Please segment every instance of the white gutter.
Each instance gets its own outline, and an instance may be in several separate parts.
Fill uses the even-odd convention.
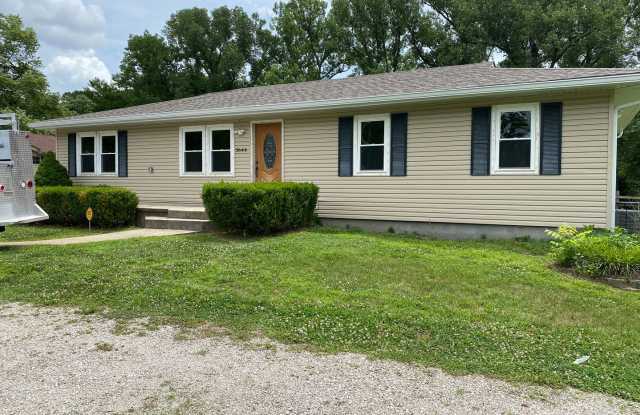
[[[609,225],[611,229],[615,229],[615,224],[617,203],[617,145],[618,139],[622,134],[622,132],[618,133],[618,120],[620,116],[620,111],[626,108],[640,105],[640,100],[634,101],[619,105],[613,109],[612,130],[611,166],[610,177],[610,186],[612,190],[611,199],[610,203],[612,207],[610,212]]]
[[[424,92],[342,99],[321,100],[259,105],[254,105],[223,108],[211,108],[196,110],[113,116],[46,120],[30,123],[31,128],[54,128],[117,125],[145,122],[158,122],[192,120],[205,118],[220,117],[267,115],[282,112],[298,112],[302,111],[385,105],[389,104],[408,103],[423,101],[433,101],[457,98],[470,98],[503,93],[513,93],[536,92],[548,90],[557,90],[591,86],[610,86],[640,83],[640,73],[617,75],[539,82],[443,90]]]

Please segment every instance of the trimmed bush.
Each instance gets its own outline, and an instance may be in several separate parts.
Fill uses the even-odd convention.
[[[71,186],[72,182],[69,178],[66,168],[60,164],[60,163],[56,158],[55,154],[51,152],[45,152],[43,155],[38,166],[34,179],[35,179],[36,186]]]
[[[630,234],[619,228],[614,231],[597,231],[590,227],[579,230],[571,226],[562,226],[556,231],[546,231],[551,238],[551,253],[558,265],[573,268],[577,274],[591,277],[602,278],[611,277],[636,278],[640,277],[640,235]]]
[[[314,222],[315,217],[314,213],[318,195],[318,187],[311,183],[276,182],[270,183],[208,183],[203,186],[202,198],[210,220],[221,229],[233,232],[241,232],[245,234],[266,234],[308,226]]]
[[[64,225],[88,225],[85,215],[87,208],[91,207],[94,212],[92,226],[107,228],[134,225],[138,200],[136,194],[124,188],[101,186],[92,187],[70,186],[54,186],[50,187],[40,187],[36,189],[36,196],[38,204],[49,214],[49,223]]]

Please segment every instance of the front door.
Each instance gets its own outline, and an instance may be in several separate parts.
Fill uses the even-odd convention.
[[[255,177],[257,182],[263,182],[280,181],[282,177],[282,148],[281,123],[255,124],[255,154],[256,166]]]

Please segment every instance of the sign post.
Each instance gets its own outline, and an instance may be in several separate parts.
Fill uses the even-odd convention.
[[[91,207],[89,207],[86,211],[86,219],[88,220],[89,224],[89,230],[91,230],[91,224],[93,217],[93,211]]]

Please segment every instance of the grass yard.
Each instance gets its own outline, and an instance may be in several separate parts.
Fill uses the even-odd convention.
[[[111,230],[92,228],[91,232],[88,228],[72,227],[65,227],[50,225],[32,224],[34,225],[13,225],[7,226],[5,232],[0,232],[0,242],[11,242],[26,241],[43,240],[83,236],[115,231]]]
[[[225,327],[241,337],[258,331],[282,342],[308,345],[315,350],[331,352],[348,351],[444,368],[452,373],[478,373],[510,380],[580,388],[640,401],[640,294],[568,277],[550,268],[543,243],[478,241],[474,242],[429,241],[407,236],[369,234],[318,229],[259,239],[227,239],[205,234],[108,242],[89,245],[17,248],[0,248],[0,300],[78,306],[87,311],[108,310],[113,317],[153,316],[191,323],[206,320]],[[585,365],[572,364],[582,354],[592,356]]]

